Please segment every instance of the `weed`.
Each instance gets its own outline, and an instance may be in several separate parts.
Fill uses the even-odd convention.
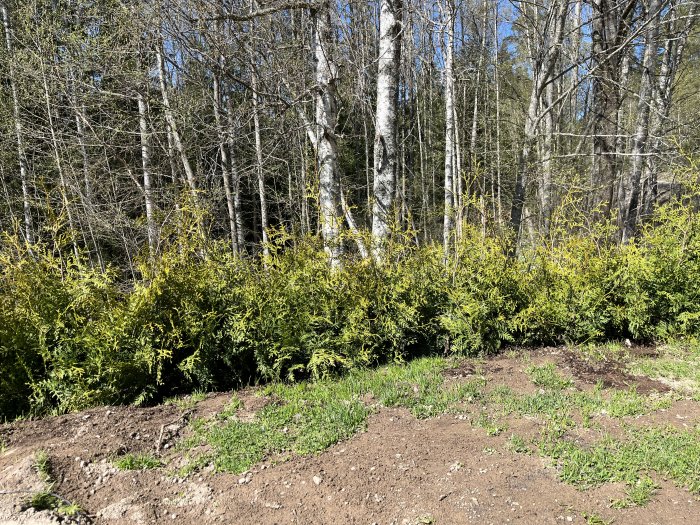
[[[83,513],[83,509],[77,504],[64,499],[51,493],[51,484],[48,489],[34,493],[31,498],[24,503],[24,508],[32,508],[37,511],[50,510],[61,516],[68,517],[73,517]]]
[[[514,434],[512,434],[509,439],[507,444],[507,448],[516,453],[529,454],[533,453],[524,438]]]
[[[53,510],[59,507],[60,503],[60,499],[55,496],[48,491],[41,491],[32,495],[32,496],[25,504],[25,508],[32,508],[38,511],[49,510]]]
[[[503,431],[507,430],[507,426],[504,424],[500,424],[491,416],[484,412],[481,412],[478,417],[471,420],[473,425],[484,429],[489,436],[495,436],[500,435]]]
[[[642,476],[634,483],[629,486],[626,498],[614,501],[611,505],[615,508],[626,508],[634,506],[642,507],[647,505],[651,497],[658,488],[658,486],[652,479],[647,476]]]
[[[159,459],[152,455],[146,453],[136,454],[128,453],[114,460],[113,463],[119,470],[144,470],[158,468],[164,465]]]
[[[36,452],[34,459],[34,468],[43,483],[50,484],[52,478],[50,457],[47,451],[43,449],[41,449]]]
[[[77,504],[73,502],[69,503],[61,502],[55,511],[62,516],[71,517],[76,516],[83,513],[83,509]]]
[[[588,514],[590,513],[583,513],[583,517],[586,521],[586,525],[611,525],[614,523],[614,519],[607,520],[594,513]]]
[[[557,371],[555,363],[549,363],[542,366],[531,366],[526,369],[527,374],[535,385],[543,388],[557,391],[564,390],[572,386],[573,384],[572,380],[568,378],[563,378]]]
[[[190,395],[167,398],[164,402],[165,405],[171,404],[176,406],[183,411],[189,410],[194,408],[198,403],[206,399],[206,393],[202,391],[196,391]]]

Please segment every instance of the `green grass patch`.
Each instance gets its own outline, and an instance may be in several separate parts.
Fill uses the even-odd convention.
[[[648,474],[654,472],[672,480],[678,485],[686,488],[694,494],[700,494],[700,430],[679,430],[669,427],[665,428],[647,427],[630,430],[626,442],[608,437],[591,447],[584,447],[563,439],[544,439],[539,442],[540,453],[554,459],[560,467],[560,476],[562,480],[582,488],[588,488],[611,482],[625,482],[629,488],[625,505],[644,505],[648,501],[656,487]]]
[[[684,389],[695,395],[700,395],[700,344],[678,344],[667,345],[660,348],[660,355],[656,357],[646,357],[635,360],[630,366],[632,373],[645,375],[655,379],[675,383],[678,389]]]
[[[549,363],[542,366],[531,366],[526,369],[527,374],[535,385],[547,389],[555,390],[557,391],[566,389],[573,386],[573,381],[569,378],[565,378],[558,373],[555,363]]]
[[[508,414],[540,416],[550,419],[572,418],[577,414],[581,416],[584,426],[589,426],[593,417],[597,415],[605,415],[616,418],[644,415],[671,406],[672,400],[668,397],[651,397],[640,394],[633,388],[626,390],[611,389],[606,391],[599,385],[589,392],[570,389],[562,390],[562,383],[549,382],[549,385],[558,384],[559,388],[550,387],[534,394],[522,394],[502,385],[493,389],[489,395],[488,400]]]
[[[201,391],[197,391],[189,395],[167,398],[164,402],[165,405],[171,404],[176,406],[184,411],[192,409],[200,402],[206,399],[206,393]]]
[[[317,453],[365,428],[368,416],[379,406],[405,408],[418,418],[425,418],[456,410],[464,403],[470,403],[483,397],[484,380],[479,379],[468,382],[446,383],[442,372],[451,362],[440,358],[425,358],[372,370],[354,370],[339,378],[293,384],[270,384],[261,392],[277,400],[259,411],[252,421],[235,420],[235,411],[240,405],[239,401],[226,410],[226,417],[219,416],[209,420],[198,420],[192,423],[194,437],[186,446],[191,447],[207,444],[214,448],[214,454],[193,459],[193,469],[211,461],[217,470],[240,473],[267,457],[289,453],[304,455]]]
[[[144,470],[158,468],[164,464],[157,458],[151,454],[145,453],[135,454],[129,453],[115,459],[113,463],[119,470]]]

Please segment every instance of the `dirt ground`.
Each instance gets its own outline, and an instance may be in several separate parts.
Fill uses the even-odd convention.
[[[625,486],[611,483],[583,491],[559,480],[557,469],[549,458],[511,452],[506,443],[512,431],[524,436],[537,435],[539,422],[534,418],[511,418],[508,431],[494,437],[471,423],[468,414],[452,414],[418,421],[407,410],[382,408],[369,419],[367,430],[312,457],[293,457],[275,464],[262,462],[243,475],[214,473],[206,469],[182,478],[177,477],[178,454],[173,447],[188,433],[187,419],[214,414],[225,407],[231,394],[212,394],[185,413],[174,404],[149,408],[111,407],[34,421],[24,421],[0,426],[0,441],[5,445],[0,457],[0,492],[41,490],[42,483],[33,467],[33,455],[41,448],[49,453],[54,492],[86,510],[70,521],[111,525],[159,523],[196,524],[242,523],[263,524],[508,524],[700,524],[700,502],[688,491],[660,478],[654,480],[661,486],[647,506],[614,510],[610,502],[624,497]],[[577,388],[585,389],[601,378],[615,388],[636,385],[640,392],[666,391],[666,385],[627,374],[621,365],[611,362],[605,365],[585,363],[564,348],[537,351],[525,364],[521,356],[505,354],[475,364],[468,362],[446,373],[446,381],[464,381],[479,371],[491,385],[506,385],[518,392],[529,393],[536,389],[523,370],[532,363],[555,362],[563,373],[575,375]],[[62,520],[47,511],[37,512],[23,507],[27,493],[0,493],[0,524],[44,525]],[[679,399],[670,408],[640,418],[647,423],[693,426],[700,424],[700,403]],[[138,471],[118,471],[110,461],[117,453],[161,450],[167,467]],[[253,414],[252,395],[246,404],[245,409]]]

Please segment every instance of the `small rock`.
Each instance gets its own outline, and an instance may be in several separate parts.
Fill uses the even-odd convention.
[[[321,476],[317,475],[313,477],[313,480],[314,484],[318,486],[319,485],[322,483],[323,479]]]
[[[252,479],[252,473],[248,471],[244,472],[241,478],[239,478],[238,483],[242,485],[250,483]]]

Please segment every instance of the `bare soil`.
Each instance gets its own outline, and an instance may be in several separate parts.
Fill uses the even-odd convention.
[[[370,418],[367,430],[315,456],[261,463],[243,475],[219,474],[205,469],[184,479],[177,477],[178,456],[173,446],[187,434],[189,418],[214,414],[224,409],[231,396],[224,393],[210,395],[187,412],[173,405],[148,408],[108,407],[34,421],[23,421],[0,426],[0,442],[6,446],[0,457],[0,491],[39,491],[42,484],[32,465],[36,450],[46,449],[51,459],[54,492],[78,504],[86,512],[71,521],[112,525],[167,523],[206,525],[222,523],[289,524],[521,524],[585,524],[594,516],[620,524],[700,524],[700,502],[686,490],[656,476],[660,489],[645,508],[611,509],[611,502],[624,496],[625,487],[617,483],[583,491],[561,481],[550,459],[510,451],[507,445],[509,435],[536,436],[539,426],[534,418],[511,418],[508,431],[494,437],[470,423],[470,413],[418,420],[405,410],[382,408]],[[485,376],[490,385],[506,385],[518,392],[529,393],[535,389],[523,370],[532,364],[554,362],[581,387],[601,379],[613,387],[637,386],[639,392],[666,391],[668,387],[651,379],[628,375],[621,363],[603,365],[587,362],[566,349],[545,349],[523,356],[508,354],[481,361],[470,361],[444,372],[448,381],[465,381],[477,374]],[[48,511],[22,510],[27,493],[0,494],[0,525],[44,525],[62,520]],[[670,424],[682,427],[700,423],[700,403],[682,399],[668,409],[648,415],[631,424]],[[140,471],[118,471],[110,460],[126,452],[161,453],[167,467]],[[238,395],[245,401],[241,416],[252,417],[262,402],[249,391]],[[583,429],[571,439],[595,439]],[[622,423],[610,421],[610,430]]]

